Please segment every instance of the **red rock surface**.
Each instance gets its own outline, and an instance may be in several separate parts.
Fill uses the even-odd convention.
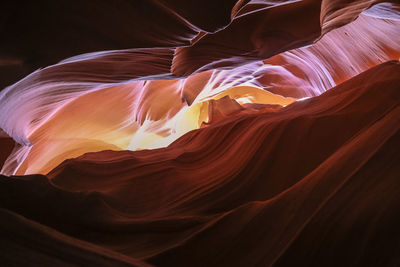
[[[39,0],[32,4],[18,0],[1,3],[0,56],[1,88],[12,84],[38,68],[42,68],[69,57],[84,53],[100,51],[139,48],[181,48],[177,49],[171,71],[178,76],[187,75],[202,69],[235,66],[256,60],[265,59],[278,53],[312,43],[321,35],[355,20],[359,13],[380,2],[390,2],[395,3],[399,1],[365,0],[308,0],[304,1],[278,0],[269,1],[247,0],[201,0],[190,1],[176,0],[135,0],[135,2],[124,0],[113,2],[102,0],[95,2],[72,1],[60,0],[54,3],[44,0]],[[199,34],[204,37],[198,39]]]
[[[400,266],[400,3],[396,0],[193,0],[37,1],[29,2],[17,0],[0,3],[0,218],[0,266],[343,266]]]
[[[0,181],[0,205],[2,209],[2,234],[17,235],[30,244],[29,251],[53,262],[69,262],[70,255],[77,255],[76,264],[83,258],[98,266],[127,263],[141,265],[133,259],[145,261],[156,266],[314,266],[394,266],[399,264],[399,206],[400,140],[399,136],[400,98],[400,62],[392,61],[373,68],[316,97],[296,103],[273,113],[236,114],[204,128],[190,132],[166,148],[131,152],[103,151],[68,160],[45,176],[2,177]],[[29,264],[29,258],[20,258],[28,249],[19,242],[12,243],[18,250],[8,248],[9,238],[0,240],[2,249],[8,253],[3,262]],[[41,241],[38,246],[28,236]],[[55,248],[46,251],[42,246]],[[85,240],[73,242],[74,238]]]
[[[11,153],[15,145],[15,144],[14,140],[5,133],[4,132],[0,130],[0,169],[1,169],[4,163]]]

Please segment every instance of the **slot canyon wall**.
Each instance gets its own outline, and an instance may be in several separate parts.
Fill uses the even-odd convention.
[[[7,266],[369,266],[400,266],[400,142],[400,5],[399,1],[359,0],[255,0],[187,1],[173,0],[61,1],[53,2],[40,0],[33,3],[18,1],[1,4],[0,37],[0,192],[0,261]]]

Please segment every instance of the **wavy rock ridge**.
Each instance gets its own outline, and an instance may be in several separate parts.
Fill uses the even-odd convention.
[[[317,97],[293,104],[289,107],[274,113],[240,114],[220,121],[208,127],[188,133],[167,148],[132,152],[107,151],[87,154],[75,159],[67,160],[47,176],[2,177],[0,189],[1,207],[67,234],[158,266],[244,266],[272,265],[283,266],[301,263],[309,266],[370,265],[386,266],[396,261],[399,250],[396,208],[400,203],[398,182],[399,164],[400,63],[396,61],[380,65],[344,83]],[[31,220],[22,222],[31,226]]]
[[[400,264],[399,199],[400,155],[400,6],[398,1],[362,0],[343,1],[339,0],[220,0],[188,1],[174,0],[73,2],[61,0],[56,3],[40,0],[30,4],[17,1],[1,4],[0,37],[0,92],[0,262],[6,266],[343,266],[396,266]]]
[[[0,117],[0,126],[22,146],[12,152],[1,171],[5,175],[47,173],[65,159],[79,156],[85,153],[106,150],[133,150],[165,147],[187,132],[210,124],[218,118],[231,114],[233,106],[218,100],[227,96],[238,104],[236,110],[263,105],[278,105],[285,106],[298,99],[316,96],[371,67],[391,59],[398,59],[400,55],[400,21],[397,16],[396,5],[379,4],[360,14],[356,20],[340,28],[328,31],[320,40],[310,46],[287,51],[265,60],[260,60],[290,48],[303,45],[276,45],[277,50],[267,48],[269,55],[261,53],[262,47],[257,48],[259,52],[246,59],[231,59],[228,54],[223,61],[214,58],[214,52],[231,44],[240,45],[237,41],[229,42],[228,35],[246,42],[250,39],[235,29],[237,24],[249,34],[248,26],[268,30],[271,24],[263,18],[274,19],[270,12],[278,15],[282,12],[299,12],[294,8],[300,5],[309,10],[307,5],[316,4],[312,1],[267,6],[252,2],[245,5],[229,25],[219,31],[204,36],[188,47],[176,48],[157,48],[118,50],[91,53],[70,58],[35,72],[0,93],[0,113],[7,114]],[[188,59],[191,65],[201,64],[204,71],[182,79],[174,79],[174,63],[188,71],[191,67],[184,67],[186,63],[178,63],[180,50],[195,51],[206,38],[222,38],[223,44],[216,42],[206,50],[208,57],[201,51],[189,53],[198,57],[222,65],[229,70],[210,69],[195,58]],[[280,29],[259,35],[276,37],[282,43],[291,43],[284,38],[286,31],[295,31],[292,25],[295,19]],[[357,14],[371,5],[364,2],[351,6]],[[268,38],[262,44],[274,45]],[[215,110],[215,99],[220,107]],[[220,68],[214,63],[210,68]],[[249,19],[257,15],[258,20]]]

